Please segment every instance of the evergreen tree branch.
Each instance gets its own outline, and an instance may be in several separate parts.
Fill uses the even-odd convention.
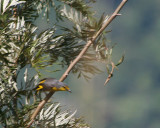
[[[91,45],[91,44],[95,43],[94,42],[98,37],[104,30],[113,20],[114,18],[115,20],[115,17],[120,15],[119,12],[125,4],[128,1],[126,0],[122,0],[122,1],[111,16],[110,17],[96,33],[90,40],[88,40],[86,44],[82,50],[79,54],[71,63],[67,69],[59,80],[60,82],[61,80],[61,82],[65,80],[72,69],[76,64],[82,57],[86,52]],[[44,99],[45,100],[42,100],[34,112],[31,118],[31,120],[27,127],[25,128],[29,128],[32,124],[33,123],[35,118],[43,107],[54,93],[52,90]]]

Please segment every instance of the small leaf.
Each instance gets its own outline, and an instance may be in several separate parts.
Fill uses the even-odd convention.
[[[25,3],[27,1],[22,1],[12,0],[10,6],[14,6],[18,4]]]
[[[121,64],[124,60],[124,56],[123,54],[121,58],[115,66],[117,66]]]
[[[24,81],[26,84],[27,80],[28,70],[26,67],[24,74]]]
[[[8,5],[10,1],[11,0],[4,0],[3,3],[3,12],[5,12]],[[1,5],[0,4],[0,6],[1,6]]]

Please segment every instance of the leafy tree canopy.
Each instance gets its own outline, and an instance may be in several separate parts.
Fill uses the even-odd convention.
[[[94,12],[90,8],[89,4],[95,2],[94,0],[29,0],[25,1],[15,0],[0,0],[0,70],[1,68],[0,77],[0,122],[3,127],[24,127],[28,121],[28,118],[31,114],[32,110],[36,107],[42,97],[37,95],[32,90],[35,86],[41,74],[40,70],[53,65],[60,65],[62,68],[68,66],[72,61],[80,52],[88,40],[92,38],[95,33],[101,28],[109,16],[102,15],[99,21],[94,18]],[[117,64],[113,64],[111,56],[113,47],[110,45],[106,45],[106,39],[104,35],[108,32],[103,32],[94,43],[72,70],[78,77],[82,76],[88,80],[90,78],[87,74],[94,74],[102,72],[93,64],[94,61],[103,63],[106,67],[108,73],[110,73],[110,68],[117,66],[123,61],[123,56]],[[48,127],[55,126],[60,127],[64,126],[73,127],[82,127],[88,126],[80,119],[73,118],[74,113],[70,115],[68,112],[61,113],[60,110],[59,105],[48,103],[42,111],[33,125],[34,127],[46,125]],[[44,31],[37,35],[37,26],[33,23],[42,13],[46,18],[49,23],[49,15],[51,8],[55,11],[56,17],[55,25],[51,28]],[[68,22],[72,27],[67,27],[62,25],[63,22]],[[55,72],[58,70],[54,70],[51,72]],[[58,29],[61,32],[57,32]]]

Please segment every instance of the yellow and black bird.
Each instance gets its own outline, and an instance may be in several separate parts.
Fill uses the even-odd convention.
[[[36,88],[34,88],[38,91],[42,90],[45,91],[67,91],[71,92],[70,88],[64,83],[57,80],[58,79],[52,78],[45,78],[41,80],[40,81]]]

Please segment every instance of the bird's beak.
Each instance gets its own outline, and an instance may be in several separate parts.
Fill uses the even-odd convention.
[[[65,90],[71,93],[71,91],[69,87],[68,86],[64,86]]]
[[[68,92],[72,93],[72,92],[69,88]]]

